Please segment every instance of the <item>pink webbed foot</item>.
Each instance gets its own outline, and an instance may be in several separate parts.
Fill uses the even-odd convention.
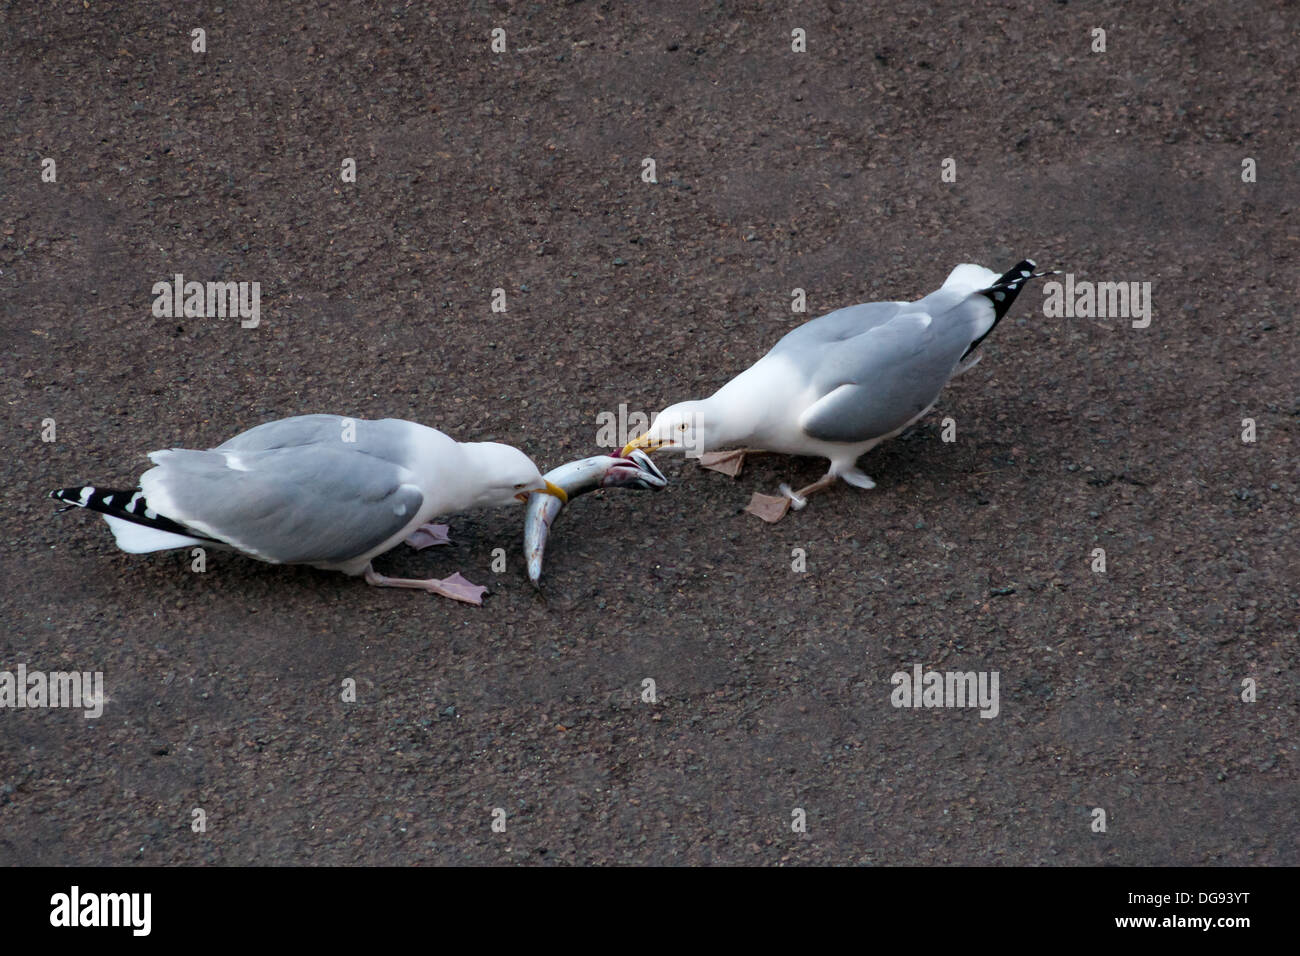
[[[457,572],[444,579],[413,579],[389,577],[378,573],[371,567],[367,567],[364,576],[367,583],[373,586],[386,587],[399,587],[423,590],[455,600],[481,606],[483,595],[488,592],[486,587],[472,584]]]
[[[789,511],[791,504],[791,499],[784,496],[769,496],[754,492],[749,503],[743,510],[748,513],[756,515],[767,523],[775,523],[781,520]]]
[[[721,452],[707,452],[700,455],[699,460],[701,467],[719,472],[734,478],[738,476],[742,468],[746,453],[745,449]]]
[[[425,524],[415,530],[404,540],[407,545],[418,550],[437,545],[449,544],[450,540],[448,536],[449,526],[444,524]]]
[[[485,586],[474,585],[457,572],[437,582],[439,590],[435,592],[459,601],[482,606],[482,599],[488,590]]]

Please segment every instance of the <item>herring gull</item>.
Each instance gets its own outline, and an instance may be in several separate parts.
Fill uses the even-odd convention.
[[[140,553],[194,546],[221,546],[273,564],[304,564],[364,577],[370,585],[416,588],[477,605],[487,589],[470,583],[458,573],[441,580],[393,578],[376,573],[370,560],[404,541],[418,548],[447,542],[446,526],[429,523],[434,516],[525,501],[533,491],[565,497],[563,490],[544,479],[536,465],[521,451],[505,444],[458,442],[434,428],[398,419],[369,420],[320,414],[282,419],[259,425],[210,450],[169,449],[148,454],[155,465],[141,476],[138,490],[113,490],[87,486],[52,491],[53,498],[102,513],[122,551]]]
[[[736,476],[746,454],[765,451],[829,458],[831,467],[823,478],[795,492],[783,483],[780,497],[755,494],[746,509],[771,523],[780,520],[791,507],[802,509],[808,496],[833,484],[837,477],[858,488],[874,488],[873,480],[855,466],[858,458],[879,443],[897,435],[928,412],[949,380],[977,363],[983,354],[975,350],[1008,310],[1026,281],[1049,273],[1034,272],[1035,263],[1026,258],[1002,276],[975,264],[958,264],[939,289],[914,302],[872,302],[844,308],[809,321],[784,336],[765,356],[706,399],[675,404],[663,410],[645,433],[625,445],[622,454],[668,448],[699,456],[703,465]]]

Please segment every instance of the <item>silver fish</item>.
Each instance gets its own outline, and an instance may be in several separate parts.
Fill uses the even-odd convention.
[[[558,467],[546,473],[543,478],[561,487],[570,499],[601,488],[624,487],[646,490],[657,490],[666,486],[668,480],[644,452],[637,450],[628,457],[600,455],[574,461]],[[529,579],[538,586],[542,570],[543,556],[551,524],[565,505],[560,499],[550,494],[535,492],[529,495],[526,510],[524,545]]]

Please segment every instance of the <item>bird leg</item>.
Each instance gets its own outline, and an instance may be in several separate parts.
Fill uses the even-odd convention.
[[[829,472],[824,477],[796,492],[791,490],[788,484],[783,483],[779,486],[782,496],[769,496],[755,492],[744,511],[755,515],[769,523],[775,523],[781,520],[792,507],[797,511],[806,506],[808,496],[830,486],[837,476]]]
[[[848,468],[839,473],[829,472],[820,479],[795,492],[785,482],[780,485],[781,496],[771,496],[754,493],[750,502],[744,510],[757,516],[770,523],[775,523],[781,520],[791,508],[799,511],[806,506],[808,496],[830,487],[835,481],[837,477],[856,487],[870,489],[875,487],[874,480],[856,468]]]
[[[419,550],[436,545],[449,544],[450,540],[447,534],[450,526],[443,524],[435,524],[427,523],[414,530],[411,535],[405,539],[405,543],[411,547]]]
[[[829,472],[817,481],[797,491],[792,491],[788,484],[781,484],[779,488],[783,495],[790,499],[791,505],[795,510],[800,510],[807,505],[807,497],[832,485],[837,478],[835,474]]]
[[[487,588],[473,584],[457,573],[441,580],[433,579],[413,579],[388,577],[377,572],[369,564],[364,571],[365,581],[372,586],[389,587],[399,587],[420,589],[459,601],[476,605],[482,605],[482,595],[487,592]]]
[[[722,473],[734,478],[738,476],[743,466],[745,456],[749,454],[759,454],[764,453],[764,449],[738,449],[722,452],[707,452],[700,455],[699,462],[702,467]]]

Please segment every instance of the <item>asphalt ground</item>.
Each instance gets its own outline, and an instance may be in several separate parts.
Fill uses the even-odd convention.
[[[0,172],[1,670],[102,671],[107,701],[98,720],[69,709],[0,709],[0,864],[1300,864],[1297,842],[1297,360],[1297,18],[1288,3],[665,3],[109,4],[92,2],[0,7]],[[153,448],[211,446],[263,420],[312,412],[415,419],[461,438],[518,444],[545,469],[595,452],[599,418],[708,395],[802,320],[854,302],[920,297],[967,260],[1002,271],[1024,256],[1085,281],[1150,283],[1151,320],[1048,315],[1042,282],[1030,288],[924,422],[861,460],[876,489],[835,488],[773,527],[739,511],[753,492],[815,480],[823,461],[755,458],[735,481],[669,457],[664,493],[603,492],[576,501],[555,525],[540,596],[524,577],[521,508],[451,516],[453,547],[390,553],[381,570],[442,576],[456,570],[492,589],[482,608],[217,552],[197,574],[185,552],[125,556],[95,516],[57,511],[48,490],[77,483],[132,487]],[[260,320],[154,316],[152,287],[180,272],[189,280],[260,282]],[[893,707],[891,676],[914,668],[999,675],[999,710]]]

